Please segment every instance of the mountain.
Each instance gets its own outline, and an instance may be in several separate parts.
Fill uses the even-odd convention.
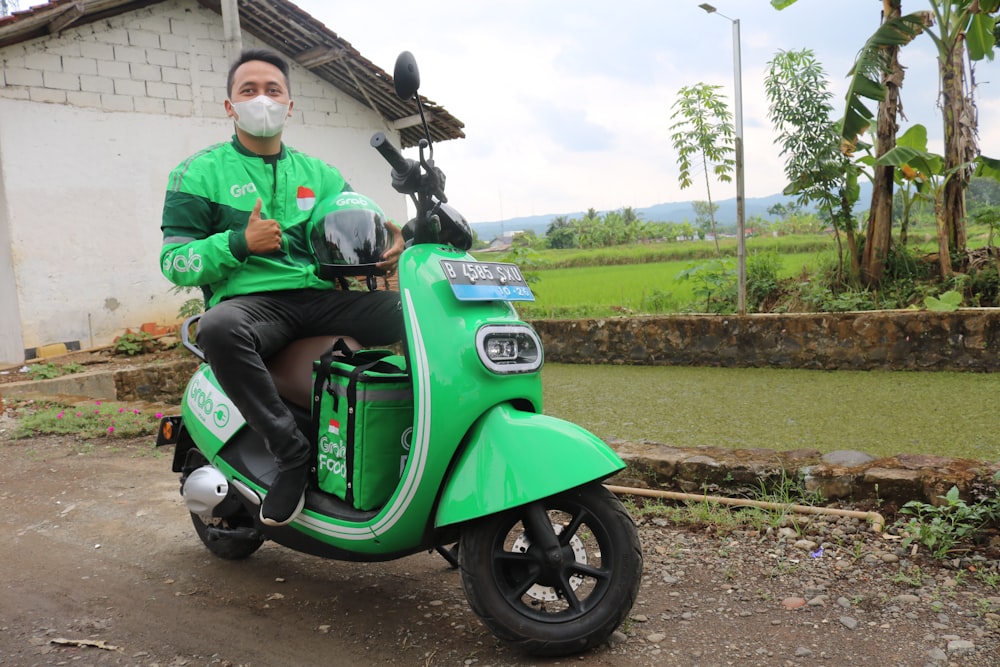
[[[586,214],[583,210],[578,212],[529,216],[500,221],[470,223],[480,240],[489,241],[503,234],[518,231],[533,231],[539,236],[543,236],[552,220],[561,215],[569,219],[580,219]],[[643,208],[634,209],[645,222],[682,222],[686,220],[693,223],[696,217],[692,200],[687,202],[662,203]],[[748,221],[757,216],[772,220],[775,216],[768,214],[768,209],[778,203],[790,203],[795,199],[782,194],[777,194],[766,197],[745,199],[745,219]],[[736,198],[732,198],[716,202],[719,206],[716,217],[717,223],[722,227],[734,228],[736,224]],[[856,214],[867,210],[871,199],[872,187],[869,182],[862,182],[860,195],[855,209]],[[608,211],[598,211],[602,215]]]
[[[472,222],[472,227],[481,240],[488,241],[504,234],[516,231],[533,231],[539,236],[543,236],[553,219],[561,215],[569,219],[579,219],[585,215],[585,211],[551,214],[520,217],[502,221],[482,222]],[[655,204],[648,207],[633,209],[645,222],[694,222],[696,216],[692,201]],[[767,209],[778,203],[791,202],[792,198],[779,194],[758,198],[746,198],[745,203],[745,219],[749,220],[755,216],[759,216],[770,219]],[[731,227],[736,225],[736,198],[716,202],[719,206],[716,216],[717,223],[724,227]],[[602,215],[608,211],[598,211]]]

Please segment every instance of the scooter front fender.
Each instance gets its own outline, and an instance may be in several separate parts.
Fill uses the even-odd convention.
[[[434,521],[439,528],[499,512],[556,494],[583,484],[605,478],[624,468],[625,464],[609,446],[592,433],[577,425],[551,416],[521,411],[506,403],[492,408],[473,425],[466,439],[465,446],[445,485]]]

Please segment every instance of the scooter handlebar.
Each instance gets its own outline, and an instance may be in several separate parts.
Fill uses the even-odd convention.
[[[412,165],[410,160],[404,157],[399,151],[388,139],[385,134],[381,132],[377,132],[372,137],[370,143],[383,157],[392,167],[395,171],[404,174],[410,170]]]
[[[392,167],[392,184],[395,190],[403,194],[415,194],[421,189],[421,166],[419,162],[405,158],[400,152],[387,138],[383,132],[377,132],[372,137],[370,143]]]

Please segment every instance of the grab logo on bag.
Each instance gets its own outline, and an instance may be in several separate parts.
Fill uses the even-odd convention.
[[[324,472],[342,477],[346,479],[346,448],[342,440],[333,440],[324,435],[318,441],[319,451],[318,462],[317,466],[319,471]]]

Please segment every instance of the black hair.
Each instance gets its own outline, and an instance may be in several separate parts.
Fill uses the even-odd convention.
[[[275,66],[284,75],[286,86],[290,95],[290,83],[289,64],[282,56],[273,50],[261,48],[248,48],[241,51],[240,55],[232,65],[229,71],[227,82],[227,95],[231,96],[236,70],[242,65],[251,61],[261,61]]]

